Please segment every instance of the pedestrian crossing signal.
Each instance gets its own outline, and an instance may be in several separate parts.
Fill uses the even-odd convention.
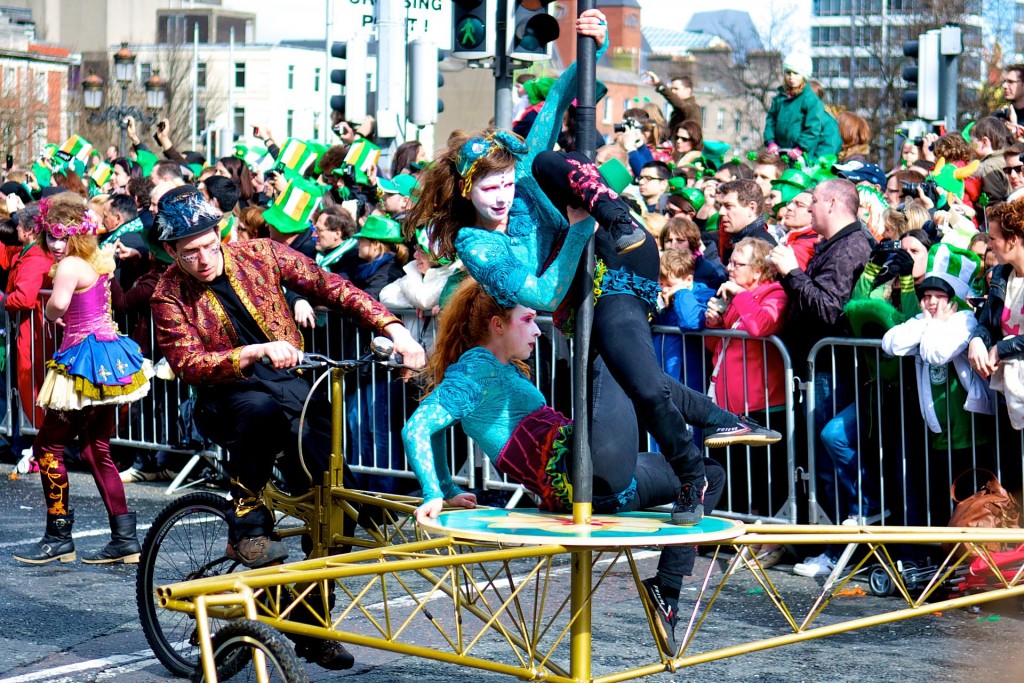
[[[480,60],[493,58],[495,51],[495,37],[493,24],[495,20],[496,4],[495,0],[454,0],[452,20],[453,36],[452,57],[469,60]]]

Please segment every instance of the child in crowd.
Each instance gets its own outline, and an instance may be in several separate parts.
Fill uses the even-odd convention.
[[[931,444],[938,451],[949,451],[950,470],[936,466],[932,479],[943,484],[932,491],[944,489],[947,476],[971,467],[971,454],[975,447],[989,441],[983,429],[976,429],[970,413],[993,414],[993,408],[985,381],[970,366],[967,355],[968,342],[978,323],[973,312],[964,300],[973,292],[980,277],[981,267],[977,254],[939,242],[930,250],[928,272],[917,289],[921,313],[889,330],[883,337],[883,350],[888,354],[900,356],[914,355],[921,413],[932,435]],[[936,513],[941,506],[930,504],[929,509]],[[944,523],[933,518],[932,523]]]

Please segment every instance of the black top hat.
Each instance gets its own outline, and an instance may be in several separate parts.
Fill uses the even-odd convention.
[[[164,242],[175,241],[203,233],[218,227],[222,215],[206,201],[202,194],[194,186],[184,185],[170,190],[159,199],[158,208],[157,224],[159,228],[159,239]]]

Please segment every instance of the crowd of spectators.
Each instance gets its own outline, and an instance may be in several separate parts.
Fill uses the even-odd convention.
[[[601,173],[657,236],[662,250],[660,311],[653,323],[691,333],[710,327],[781,339],[782,347],[760,341],[711,337],[693,344],[669,334],[656,345],[669,373],[710,396],[725,409],[771,422],[795,390],[786,384],[785,362],[803,379],[814,361],[813,421],[804,427],[815,441],[819,504],[832,520],[862,523],[896,514],[882,505],[878,450],[886,438],[873,418],[899,397],[913,397],[935,456],[951,459],[932,473],[993,462],[986,444],[995,442],[991,413],[1016,430],[1024,427],[1024,335],[1024,172],[1024,127],[1017,124],[1024,64],[1004,69],[1005,116],[981,115],[962,130],[943,131],[908,140],[893,168],[881,169],[870,123],[853,112],[833,113],[816,92],[809,55],[789,54],[765,123],[762,147],[745,160],[731,155],[729,146],[705,136],[691,79],[649,77],[667,103],[627,109],[623,128],[596,151]],[[372,119],[359,125],[338,121],[336,145],[276,137],[262,127],[255,145],[238,145],[233,155],[214,160],[178,150],[166,121],[157,127],[153,152],[129,121],[130,153],[101,160],[79,136],[6,174],[0,211],[0,264],[6,276],[5,309],[22,315],[13,361],[23,414],[35,421],[32,396],[43,362],[30,330],[41,335],[39,291],[47,287],[49,263],[32,243],[29,225],[36,200],[61,191],[85,195],[104,225],[103,244],[114,250],[119,266],[112,296],[114,308],[129,315],[130,333],[150,354],[148,302],[163,270],[173,266],[154,236],[154,211],[160,197],[174,186],[193,183],[222,218],[219,231],[223,242],[268,238],[305,254],[402,313],[404,323],[429,352],[434,318],[464,273],[460,263],[438,259],[426,230],[408,244],[400,226],[416,200],[418,176],[429,157],[419,142],[403,143],[391,156],[390,173],[380,166]],[[398,413],[382,378],[367,382],[353,408],[351,461],[391,468],[401,462]],[[855,352],[818,353],[816,346],[825,337],[882,338],[886,354],[914,357],[916,382],[905,380],[890,355],[856,370]],[[544,78],[523,81],[513,129],[527,133],[552,84]],[[946,500],[901,503],[900,522],[948,519]],[[303,299],[289,298],[295,320],[323,344],[324,322]],[[167,477],[168,463],[143,458],[122,474],[126,482]],[[831,569],[828,552],[801,564],[811,576]],[[893,388],[872,404],[859,390],[866,381]],[[558,144],[571,150],[574,126],[571,109]],[[328,351],[352,354],[354,341],[340,336]],[[912,450],[905,433],[891,454],[909,458]],[[943,334],[941,349],[928,344],[928,334]],[[989,390],[998,390],[998,401],[980,400]],[[27,445],[15,437],[15,455]]]

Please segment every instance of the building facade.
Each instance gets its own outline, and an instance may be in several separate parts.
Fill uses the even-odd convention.
[[[11,156],[14,163],[28,166],[47,143],[62,143],[68,135],[69,124],[67,115],[69,71],[77,60],[66,48],[36,41],[35,28],[27,16],[0,12],[0,153]]]

